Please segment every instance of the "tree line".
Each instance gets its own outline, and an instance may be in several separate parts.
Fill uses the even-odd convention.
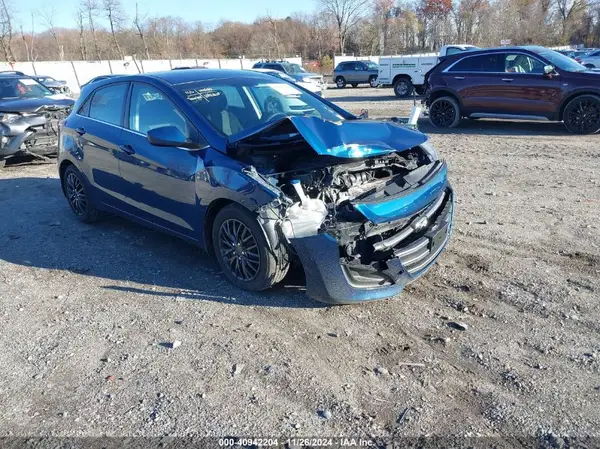
[[[285,18],[275,18],[267,14],[256,18],[253,23],[223,21],[213,26],[177,17],[156,17],[136,6],[134,14],[126,15],[121,0],[81,0],[73,15],[73,27],[65,28],[56,26],[56,10],[51,6],[31,14],[31,20],[17,19],[12,2],[17,0],[0,0],[0,58],[6,61],[83,60],[121,59],[128,54],[141,59],[231,58],[279,58],[298,55],[330,66],[333,54],[381,55],[436,50],[447,43],[466,43],[484,46],[498,46],[502,40],[510,40],[512,44],[531,44],[550,45],[583,44],[587,46],[600,46],[600,0],[319,0],[313,13],[297,13]]]

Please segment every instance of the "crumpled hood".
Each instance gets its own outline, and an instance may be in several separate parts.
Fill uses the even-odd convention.
[[[75,103],[74,100],[64,95],[52,95],[47,97],[20,99],[12,99],[0,101],[0,112],[37,112],[44,109],[59,109],[71,107]]]
[[[318,154],[346,158],[360,158],[379,155],[397,151],[407,150],[421,144],[427,140],[426,136],[418,131],[414,131],[391,122],[371,120],[348,120],[337,122],[326,121],[316,117],[300,116],[292,116],[288,118],[303,137]]]

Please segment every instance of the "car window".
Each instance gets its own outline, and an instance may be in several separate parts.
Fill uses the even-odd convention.
[[[336,122],[343,120],[343,117],[321,100],[314,96],[299,89],[294,86],[273,76],[271,80],[266,80],[251,78],[228,79],[226,85],[223,80],[212,80],[193,83],[188,83],[180,88],[181,93],[212,126],[220,133],[226,136],[230,136],[241,132],[246,129],[288,116],[313,116]],[[243,107],[233,107],[230,103],[230,97],[234,103],[238,97],[242,99]]]
[[[544,64],[537,59],[523,54],[505,54],[505,72],[514,73],[521,73],[544,74]]]
[[[587,56],[596,57],[600,56],[600,51],[596,51],[592,53]]]
[[[503,62],[504,63],[504,54],[488,54],[486,55],[482,55],[467,57],[459,61],[449,68],[448,72],[504,72]]]
[[[262,67],[266,69],[271,69],[284,72],[284,68],[281,65],[277,64],[266,64]]]
[[[355,65],[354,69],[358,71],[362,71],[367,69],[366,68],[363,63],[362,63],[358,62],[360,63],[355,63]]]
[[[177,128],[187,137],[190,135],[188,121],[180,110],[161,92],[157,89],[147,84],[141,83],[135,83],[132,90],[129,114],[129,129],[145,134],[149,131],[156,128],[166,126],[173,126]]]
[[[377,64],[373,62],[369,62],[367,63],[368,69],[373,70],[378,70],[379,67],[378,64]]]
[[[120,126],[122,122],[124,100],[127,92],[127,84],[122,83],[111,85],[98,89],[93,95],[90,105],[89,117],[104,122]]]
[[[13,98],[38,98],[53,95],[52,91],[51,91],[34,79],[30,78],[0,78],[0,99]]]

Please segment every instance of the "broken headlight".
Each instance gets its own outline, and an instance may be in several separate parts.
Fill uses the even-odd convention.
[[[3,123],[11,124],[19,120],[21,116],[18,114],[13,114],[9,113],[7,114],[0,114],[0,121]]]
[[[438,154],[428,139],[427,141],[423,142],[420,146],[427,155],[431,161],[432,162],[437,161],[439,158]]]

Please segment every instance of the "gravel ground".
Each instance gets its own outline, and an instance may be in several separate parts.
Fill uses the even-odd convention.
[[[456,228],[447,251],[426,275],[391,300],[355,306],[326,307],[304,296],[302,274],[292,273],[279,288],[256,295],[229,286],[213,261],[189,244],[116,218],[87,226],[74,219],[61,192],[54,164],[9,164],[0,174],[0,201],[3,218],[0,228],[0,436],[162,436],[166,435],[335,436],[487,436],[514,447],[530,441],[557,447],[579,437],[600,437],[600,230],[600,149],[598,136],[571,136],[558,124],[466,120],[452,132],[434,132],[424,120],[420,125],[450,164],[450,179],[456,191]],[[412,102],[394,99],[391,89],[329,90],[326,96],[354,113],[366,107],[372,115],[408,115]]]

